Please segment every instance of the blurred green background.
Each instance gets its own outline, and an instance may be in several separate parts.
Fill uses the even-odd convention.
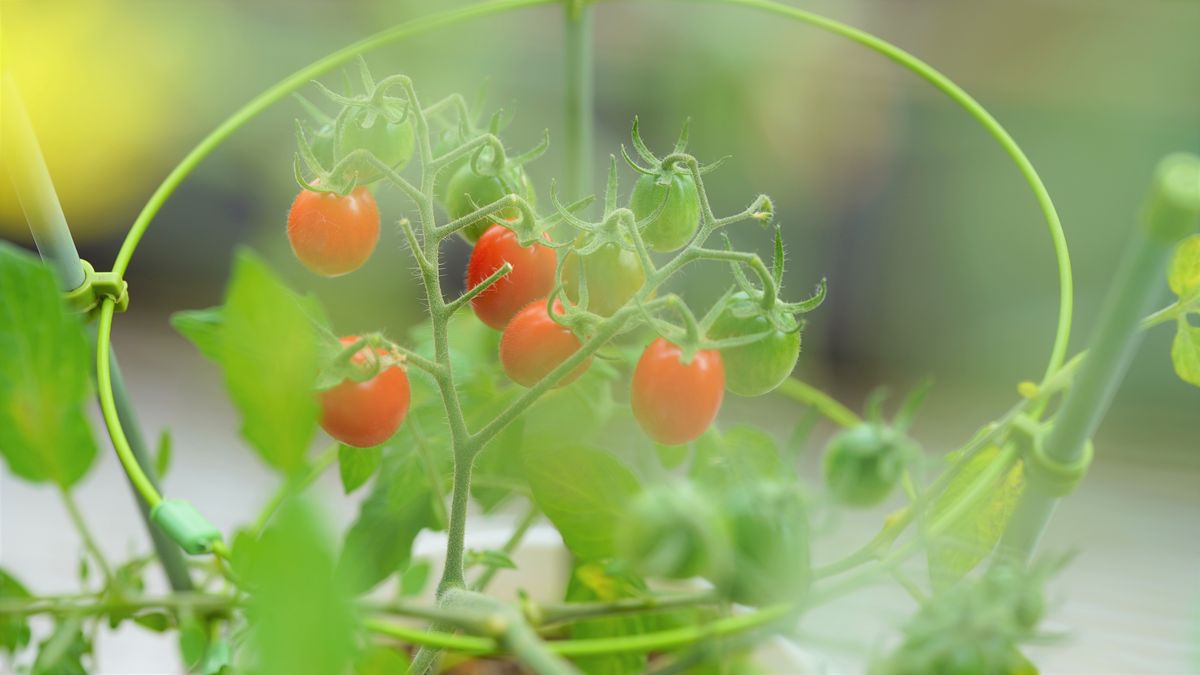
[[[1007,157],[967,115],[918,78],[856,45],[807,27],[741,9],[688,2],[612,2],[597,8],[596,175],[603,176],[607,154],[618,152],[636,113],[653,148],[670,144],[683,118],[692,117],[692,150],[702,158],[733,157],[708,183],[716,209],[732,213],[761,191],[775,197],[790,257],[787,283],[793,297],[805,296],[822,275],[829,278],[830,301],[810,318],[801,373],[830,387],[854,406],[878,382],[904,387],[928,372],[938,377],[926,430],[957,439],[1013,400],[1015,383],[1040,376],[1053,334],[1057,289],[1048,235],[1030,193]],[[1057,202],[1072,252],[1078,298],[1073,350],[1080,347],[1131,227],[1153,163],[1169,150],[1200,148],[1200,3],[1178,0],[1128,2],[1087,0],[956,2],[806,2],[803,6],[877,33],[941,69],[989,108],[1026,150]],[[84,256],[105,267],[144,200],[185,151],[236,107],[273,82],[335,48],[407,18],[464,3],[400,1],[75,1],[4,2],[2,59],[21,85]],[[333,280],[314,279],[287,252],[283,217],[294,193],[292,121],[302,110],[290,99],[251,123],[205,161],[169,201],[140,247],[129,272],[134,313],[144,318],[218,302],[234,245],[245,242],[267,253],[298,287],[318,290],[343,332],[407,326],[421,311],[401,238],[390,229],[364,272]],[[545,127],[562,139],[561,12],[549,6],[442,30],[374,52],[367,59],[377,74],[409,73],[427,101],[456,90],[471,95],[486,85],[489,105],[517,113],[506,138],[515,149],[533,144]],[[1145,435],[1174,434],[1198,408],[1200,393],[1174,379],[1168,358],[1169,330],[1151,333],[1106,428],[1114,452],[1139,455]],[[530,168],[542,197],[562,167],[561,144]],[[5,181],[0,234],[23,241],[28,235]],[[769,253],[770,233],[748,225],[734,233],[739,245]],[[1156,443],[1181,449],[1160,461],[1199,463],[1191,443]],[[386,222],[406,213],[394,192],[382,194]],[[465,247],[448,263],[446,276],[459,282]],[[715,289],[689,288],[699,298]]]

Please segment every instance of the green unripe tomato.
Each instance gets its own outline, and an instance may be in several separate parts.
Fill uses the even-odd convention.
[[[801,337],[798,331],[790,333],[774,330],[769,320],[760,314],[743,317],[734,315],[740,309],[752,309],[747,307],[752,301],[745,293],[739,292],[733,296],[734,300],[718,318],[709,332],[709,336],[714,339],[732,338],[772,331],[768,335],[752,343],[720,350],[726,367],[726,388],[736,394],[749,397],[763,395],[777,388],[793,371],[801,349]]]
[[[641,289],[645,281],[645,273],[636,252],[625,250],[614,244],[606,244],[594,252],[582,257],[588,297],[588,310],[602,316],[610,316],[618,310]],[[578,302],[580,281],[579,264],[580,256],[573,252],[568,254],[564,263],[563,276],[564,291],[573,304]]]
[[[453,174],[446,186],[445,206],[452,219],[461,218],[481,207],[494,202],[509,194],[520,194],[533,205],[537,200],[528,174],[518,167],[504,175],[482,175],[476,172],[468,161]],[[464,239],[473,244],[494,224],[490,218],[482,217],[458,232]],[[497,217],[511,220],[519,217],[520,211],[515,207],[507,207],[496,213]]]
[[[700,220],[700,200],[696,184],[691,174],[681,167],[658,175],[641,175],[635,185],[630,197],[629,207],[640,222],[653,214],[663,205],[656,218],[649,222],[642,231],[643,240],[650,249],[659,252],[668,252],[676,250],[687,244],[697,230]]]
[[[810,538],[806,505],[796,487],[780,483],[766,483],[749,490],[732,492],[726,499],[726,510],[734,545],[734,574],[729,586],[729,596],[736,603],[757,606],[794,600],[808,589],[811,579]]]
[[[846,506],[867,507],[879,504],[889,495],[901,477],[909,440],[889,429],[866,423],[841,431],[832,438],[826,448],[824,459],[824,474],[826,486],[834,500]]]
[[[654,487],[644,492],[631,503],[618,528],[617,541],[622,557],[633,565],[643,575],[660,578],[683,579],[706,575],[715,569],[714,561],[729,547],[729,538],[723,522],[712,503],[690,484]]]
[[[393,123],[380,116],[376,116],[369,127],[364,126],[366,115],[365,111],[356,111],[345,120],[338,136],[338,151],[342,157],[361,149],[368,150],[390,168],[399,171],[412,159],[415,147],[415,139],[411,119],[407,118],[398,123]],[[352,169],[357,172],[357,179],[360,184],[369,183],[381,178],[383,174],[375,165],[363,162]]]

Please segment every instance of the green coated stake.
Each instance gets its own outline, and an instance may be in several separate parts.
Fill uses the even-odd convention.
[[[80,259],[39,146],[18,91],[11,77],[6,74],[3,78],[3,109],[5,148],[5,163],[41,257],[55,267],[64,291],[70,293],[85,283],[85,263]],[[177,591],[190,591],[193,586],[180,550],[160,529],[152,525],[148,506],[135,493],[135,499],[171,587]],[[132,431],[128,440],[138,462],[144,469],[150,466],[144,442],[114,356],[110,354],[115,402],[125,426]],[[96,333],[92,330],[91,337],[94,345]]]
[[[1160,161],[1142,216],[1142,226],[1138,229],[1114,280],[1080,374],[1048,432],[1035,442],[1036,451],[1025,456],[1030,483],[1000,544],[998,560],[1026,561],[1033,552],[1060,497],[1081,479],[1089,461],[1088,442],[1102,419],[1141,339],[1140,318],[1147,313],[1162,290],[1164,270],[1176,244],[1200,225],[1200,157],[1178,153]]]

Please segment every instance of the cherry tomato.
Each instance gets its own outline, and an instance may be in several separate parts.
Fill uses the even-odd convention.
[[[582,257],[588,295],[588,310],[602,316],[610,316],[622,307],[645,283],[645,272],[635,252],[625,250],[614,244],[606,244],[594,252]],[[577,302],[580,283],[579,262],[581,256],[571,252],[564,262],[563,279],[564,291],[571,302]]]
[[[752,302],[745,293],[738,292],[726,310],[717,319],[708,335],[714,339],[739,337],[771,331],[768,335],[752,343],[720,350],[727,369],[726,386],[729,391],[742,396],[759,396],[772,391],[791,375],[799,356],[801,345],[800,332],[785,333],[774,329],[768,319],[757,313],[742,317],[736,316],[739,310],[754,312]]]
[[[555,322],[546,311],[546,299],[539,299],[525,307],[509,321],[502,334],[499,350],[500,360],[506,374],[515,382],[526,387],[532,387],[559,365],[581,348],[581,342],[572,331]],[[575,380],[586,371],[591,361],[590,357],[562,379],[555,386],[563,386]],[[556,300],[554,304],[554,312],[560,315],[564,312],[561,303]]]
[[[673,168],[660,175],[642,175],[637,181],[631,194],[629,206],[639,221],[649,218],[663,205],[658,215],[643,228],[642,237],[648,248],[658,252],[671,252],[687,244],[697,230],[700,220],[700,202],[697,187],[691,174],[684,168]]]
[[[720,353],[714,350],[702,350],[697,352],[689,363],[682,363],[679,347],[659,337],[646,348],[637,365],[633,376],[631,404],[635,417],[644,431],[656,442],[671,445],[686,443],[700,436],[713,423],[722,401],[725,377]]]
[[[320,423],[327,433],[340,442],[353,447],[373,447],[386,441],[397,431],[408,411],[410,400],[410,387],[406,371],[401,366],[390,366],[362,383],[347,378],[337,385],[319,393],[322,412]],[[352,363],[363,364],[369,356],[365,348],[353,356]],[[354,336],[341,337],[342,345],[351,345],[359,339]]]
[[[502,176],[493,175],[487,176],[476,173],[469,160],[453,174],[445,188],[445,206],[451,218],[456,219],[467,215],[479,208],[496,201],[509,194],[523,195],[531,204],[535,202],[533,187],[526,173],[519,167]],[[485,216],[475,221],[459,232],[468,242],[474,243],[495,223]],[[516,207],[507,207],[496,213],[498,217],[511,220],[517,218],[520,213]]]
[[[346,274],[358,268],[369,258],[379,238],[380,217],[375,200],[366,187],[358,187],[346,196],[301,189],[291,206],[288,217],[288,239],[298,259],[312,272],[331,277]]]
[[[411,159],[414,153],[415,141],[411,117],[399,123],[391,122],[377,114],[369,127],[364,126],[366,112],[361,110],[351,114],[345,121],[337,137],[339,157],[343,157],[357,150],[364,149],[372,153],[386,165],[396,170],[402,169]],[[383,174],[375,165],[364,162],[355,167],[359,183],[368,183],[380,179]]]
[[[874,424],[865,423],[837,433],[827,445],[824,458],[824,474],[826,485],[833,499],[847,506],[868,507],[882,502],[891,492],[899,480],[903,471],[906,440],[894,431]]]
[[[811,567],[807,511],[802,496],[793,484],[767,483],[730,493],[726,498],[724,512],[729,519],[733,538],[736,572],[730,582],[730,596],[736,603],[757,606],[795,600],[808,588],[811,578]]]
[[[493,224],[478,240],[469,259],[467,273],[467,286],[472,289],[507,262],[511,264],[512,270],[470,301],[476,314],[486,325],[501,331],[512,317],[527,305],[537,299],[546,297],[554,287],[557,258],[554,249],[536,244],[526,247],[519,246],[515,233],[505,227]]]

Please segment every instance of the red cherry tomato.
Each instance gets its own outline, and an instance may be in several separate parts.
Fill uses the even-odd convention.
[[[546,311],[546,299],[540,299],[527,306],[511,319],[504,330],[499,347],[500,359],[505,372],[514,382],[530,388],[582,347],[580,340],[568,329],[555,322]],[[591,361],[590,357],[560,380],[556,386],[563,386],[577,379],[588,367]],[[561,315],[563,311],[561,303],[557,299],[554,303],[554,313]]]
[[[487,325],[500,331],[517,312],[536,299],[546,297],[554,287],[557,259],[556,252],[551,248],[535,244],[525,248],[519,245],[515,234],[508,228],[494,224],[479,239],[472,252],[467,268],[467,286],[472,289],[507,262],[511,264],[512,270],[494,284],[472,299],[472,306],[477,316]]]
[[[690,363],[683,364],[679,347],[659,337],[646,348],[637,365],[633,377],[631,402],[634,415],[642,429],[656,442],[669,445],[686,443],[700,436],[713,423],[722,402],[725,381],[724,370],[720,354],[717,350],[701,350],[696,353]]]
[[[321,425],[330,436],[347,445],[357,447],[373,447],[389,439],[397,430],[407,414],[410,402],[410,385],[405,370],[399,366],[390,366],[363,383],[347,379],[320,394],[322,412]],[[364,363],[368,355],[365,348],[352,357],[352,363]],[[359,339],[355,335],[341,338],[342,345],[351,345]]]
[[[331,277],[346,274],[360,267],[370,256],[379,240],[380,216],[375,200],[367,188],[361,186],[345,196],[302,189],[295,199],[288,214],[288,237],[292,248],[298,259],[312,272]]]

